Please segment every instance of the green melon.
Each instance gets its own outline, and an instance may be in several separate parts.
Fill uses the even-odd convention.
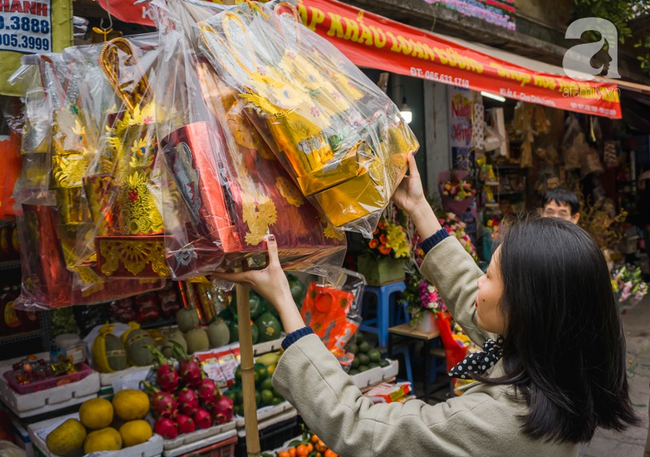
[[[215,319],[208,327],[207,332],[210,345],[211,348],[215,348],[227,345],[230,339],[230,331],[228,327],[224,321],[220,319]]]
[[[187,349],[190,354],[196,352],[200,352],[207,351],[210,347],[208,335],[204,329],[200,328],[194,328],[185,334],[185,339],[187,343]]]
[[[132,329],[123,336],[124,345],[127,352],[129,362],[135,366],[147,366],[153,364],[153,355],[147,346],[154,346],[155,342],[149,333],[140,329]]]
[[[184,308],[179,310],[176,316],[177,323],[180,330],[184,333],[186,333],[193,329],[198,328],[200,321],[196,308]]]
[[[123,370],[127,368],[128,362],[125,347],[119,338],[112,334],[107,334],[105,337],[105,348],[107,361],[111,369],[115,371]]]
[[[166,358],[171,358],[173,355],[173,351],[174,343],[178,344],[182,347],[184,352],[187,352],[187,343],[181,330],[177,328],[164,331],[163,332],[165,339],[161,349]]]

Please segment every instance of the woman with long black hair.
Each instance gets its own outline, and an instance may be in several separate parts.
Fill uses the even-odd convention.
[[[335,452],[346,457],[377,456],[578,456],[580,445],[591,440],[598,426],[620,431],[637,421],[629,398],[625,367],[625,343],[612,292],[608,270],[601,252],[589,235],[574,224],[555,218],[534,219],[516,224],[508,230],[485,275],[454,238],[449,238],[426,201],[413,156],[409,157],[410,172],[395,193],[393,200],[409,214],[425,241],[421,245],[427,253],[420,270],[437,287],[451,313],[474,342],[484,346],[485,352],[462,361],[453,371],[456,377],[471,377],[478,381],[461,396],[433,406],[415,399],[406,403],[374,404],[357,389],[337,361],[304,323],[291,297],[287,281],[279,263],[275,238],[268,236],[269,265],[265,270],[219,275],[222,279],[248,283],[271,302],[280,314],[287,336],[282,345],[286,348],[273,376],[274,387],[297,408],[307,424]]]

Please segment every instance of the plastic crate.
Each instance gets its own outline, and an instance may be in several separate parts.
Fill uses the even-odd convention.
[[[285,421],[274,424],[259,431],[260,448],[264,451],[274,449],[280,447],[289,439],[302,433],[299,425],[298,418],[294,417]],[[235,457],[246,457],[247,453],[246,442],[245,438],[241,438],[235,449]]]
[[[81,381],[82,380],[92,373],[92,368],[83,362],[79,367],[78,371],[61,376],[51,378],[40,381],[33,382],[29,384],[22,384],[17,381],[15,377],[16,375],[14,370],[6,371],[3,375],[12,389],[20,395],[25,395]]]
[[[187,457],[192,456],[199,455],[207,457],[235,457],[235,452],[236,446],[238,439],[236,434],[230,438],[217,443],[200,450],[191,452],[180,457]]]

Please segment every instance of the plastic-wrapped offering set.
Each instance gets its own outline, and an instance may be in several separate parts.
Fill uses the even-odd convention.
[[[198,23],[201,49],[228,85],[239,91],[239,97],[246,105],[246,113],[284,167],[292,176],[301,191],[335,227],[371,233],[394,190],[406,171],[406,156],[419,148],[416,139],[389,98],[355,66],[327,41],[300,24],[295,7],[285,2],[272,2],[265,4],[249,3],[228,9]]]
[[[66,56],[57,54],[35,57],[34,64],[21,68],[13,78],[26,86],[26,112],[21,152],[23,169],[15,190],[18,213],[17,221],[21,243],[23,277],[22,292],[17,305],[24,308],[35,307],[51,308],[103,302],[140,293],[162,287],[162,282],[127,279],[112,279],[97,271],[95,251],[84,247],[92,242],[99,223],[97,215],[93,218],[89,203],[90,197],[87,192],[86,177],[103,144],[102,133],[107,111],[115,104],[115,99],[97,61],[101,47],[95,46],[69,50]]]
[[[159,106],[165,109],[157,118],[163,161],[168,179],[164,185],[166,195],[164,216],[166,232],[171,235],[167,240],[168,262],[176,277],[187,277],[198,272],[207,273],[218,268],[237,268],[244,261],[265,260],[264,236],[271,231],[277,239],[283,264],[290,269],[304,268],[317,262],[340,263],[345,247],[344,235],[332,227],[304,197],[245,115],[245,107],[234,88],[227,86],[208,62],[199,55],[191,40],[192,17],[189,11],[177,3],[160,12],[175,25],[161,34],[161,61],[167,62],[158,75],[155,93]],[[196,7],[193,13],[209,12]]]
[[[265,234],[274,233],[284,267],[303,270],[318,265],[341,265],[346,242],[340,228],[370,233],[405,170],[406,155],[417,149],[417,142],[390,100],[338,51],[297,22],[294,7],[284,3],[219,8],[158,0],[154,3],[160,32],[86,47],[70,48],[63,54],[45,55],[21,69],[13,78],[26,86],[26,115],[22,148],[23,170],[15,191],[24,260],[23,306],[53,307],[107,301],[160,287],[160,278],[182,279],[265,263]]]

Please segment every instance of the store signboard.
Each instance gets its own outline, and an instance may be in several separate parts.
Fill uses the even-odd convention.
[[[303,23],[333,44],[357,65],[430,80],[477,91],[484,91],[510,98],[566,110],[613,118],[622,118],[618,86],[614,83],[599,81],[579,82],[564,76],[536,71],[505,61],[423,30],[417,29],[334,0],[299,0],[298,8]]]
[[[28,0],[0,0],[0,50],[27,53],[46,53],[52,51],[52,31],[51,0],[34,1]]]
[[[11,85],[6,81],[20,65],[21,57],[26,54],[39,54],[59,52],[73,43],[72,6],[72,0],[0,0],[0,63],[0,95],[21,96],[21,87]]]
[[[448,96],[448,103],[449,135],[452,160],[452,168],[464,170],[470,169],[473,165],[473,149],[474,143],[472,125],[472,115],[473,111],[472,90],[454,87],[450,87],[447,92]]]
[[[426,3],[441,5],[449,9],[454,10],[465,16],[481,19],[490,24],[498,26],[508,30],[516,31],[515,18],[515,0],[484,0],[480,1],[474,0],[425,0]]]
[[[621,118],[620,96],[617,84],[603,81],[590,81],[580,82],[559,74],[553,74],[536,71],[499,59],[477,50],[468,48],[441,36],[382,17],[334,0],[298,0],[298,10],[303,24],[329,41],[348,57],[356,65],[429,80],[477,91],[486,91],[505,97],[560,109],[613,118]],[[110,0],[110,10],[118,19],[149,25],[153,25],[145,3],[134,4],[132,0]],[[98,0],[105,9],[107,0]]]

